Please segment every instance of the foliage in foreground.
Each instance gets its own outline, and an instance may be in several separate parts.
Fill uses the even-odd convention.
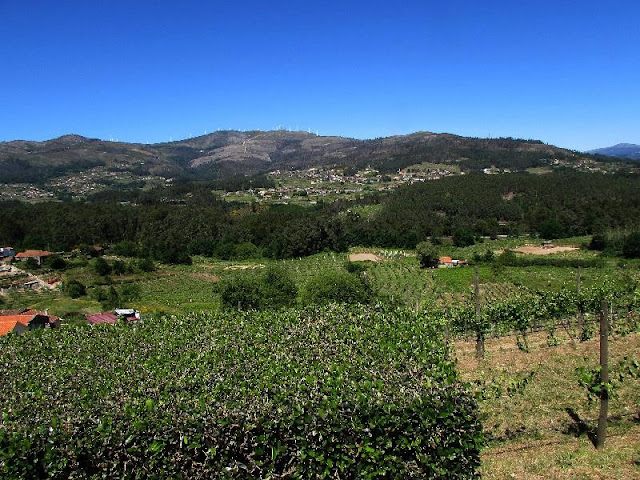
[[[475,402],[458,378],[447,348],[439,338],[437,322],[400,309],[331,306],[287,312],[206,314],[150,320],[144,324],[70,328],[35,332],[0,340],[0,406],[0,475],[7,478],[475,478],[481,435]]]

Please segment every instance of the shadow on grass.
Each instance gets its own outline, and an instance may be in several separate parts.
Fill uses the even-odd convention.
[[[597,437],[595,429],[591,428],[574,410],[570,408],[566,408],[567,413],[574,423],[570,425],[567,430],[567,433],[572,435],[576,437],[587,435],[589,439],[595,448],[597,441]]]

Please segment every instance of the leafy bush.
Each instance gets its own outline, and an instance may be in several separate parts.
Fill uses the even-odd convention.
[[[297,287],[286,271],[277,267],[271,266],[262,273],[257,275],[253,274],[237,275],[221,283],[219,288],[224,308],[237,308],[245,310],[251,309],[280,308],[294,305],[297,294]]]
[[[235,246],[235,253],[234,258],[238,260],[245,260],[250,259],[257,258],[261,256],[259,249],[251,242],[244,242]]]
[[[482,438],[475,400],[457,378],[454,364],[433,320],[403,310],[332,306],[301,311],[194,315],[181,318],[146,320],[144,324],[70,327],[62,331],[34,331],[26,335],[0,339],[0,364],[4,365],[0,383],[0,475],[4,478],[300,478],[385,478],[396,479],[419,478],[450,479],[476,477]],[[46,357],[55,368],[44,368],[32,359]]]
[[[71,280],[69,281],[63,282],[63,292],[68,296],[72,298],[78,298],[82,296],[86,295],[86,290],[85,286],[76,280]]]
[[[627,258],[640,258],[640,231],[631,233],[625,240],[622,249],[623,255]]]
[[[40,265],[36,259],[32,257],[27,257],[29,258],[26,258],[23,264],[24,268],[28,270],[34,270],[39,269]]]
[[[322,304],[334,302],[339,303],[367,303],[371,298],[371,293],[360,277],[345,272],[337,271],[325,271],[311,279],[305,287],[302,297],[304,303],[309,304]]]
[[[150,258],[143,258],[145,259],[140,259],[137,263],[137,267],[143,272],[151,272],[155,271],[155,265],[152,259]]]
[[[111,272],[111,267],[105,259],[101,257],[97,257],[93,262],[93,267],[96,273],[101,276],[108,276]]]
[[[260,283],[254,278],[247,275],[238,275],[220,283],[218,288],[221,296],[223,306],[227,308],[237,308],[241,310],[259,309],[262,302],[262,297],[260,289]]]
[[[59,255],[52,255],[47,259],[47,263],[49,267],[55,270],[63,270],[65,269],[67,265],[65,260]]]
[[[355,261],[351,261],[347,260],[344,265],[347,272],[354,274],[359,274],[366,271],[367,269],[367,264],[364,263],[366,262]]]
[[[607,246],[607,239],[605,235],[601,233],[598,233],[593,235],[588,246],[589,251],[590,250],[603,251]]]
[[[438,266],[439,261],[439,257],[437,248],[429,241],[423,241],[416,246],[416,253],[417,253],[421,268],[434,268]]]
[[[452,239],[453,241],[453,245],[457,247],[464,247],[474,245],[475,242],[473,232],[470,228],[464,227],[460,227],[454,231]]]
[[[136,257],[140,255],[140,250],[138,246],[132,241],[125,240],[115,244],[110,250],[110,253],[121,256],[130,257]]]

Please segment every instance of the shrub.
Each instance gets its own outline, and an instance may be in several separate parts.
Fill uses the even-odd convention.
[[[1,340],[0,404],[9,406],[0,418],[0,475],[4,478],[308,478],[462,479],[476,477],[482,440],[476,402],[457,377],[455,367],[441,338],[437,322],[404,310],[335,306],[277,313],[227,313],[156,319],[138,325],[116,324],[108,328],[70,327],[61,336],[45,330]],[[47,357],[56,368],[44,368],[32,359]],[[25,396],[27,386],[33,394]]]
[[[219,289],[223,306],[227,308],[238,308],[243,310],[272,308],[276,309],[294,305],[297,294],[297,289],[293,281],[285,270],[272,265],[259,275],[252,274],[239,274],[221,283]]]
[[[235,246],[235,251],[234,258],[238,260],[244,260],[256,258],[261,257],[260,252],[258,248],[253,243],[249,242],[244,242]]]
[[[335,271],[326,271],[311,279],[307,284],[302,295],[304,303],[311,304],[322,304],[334,302],[339,303],[365,303],[369,301],[371,297],[370,293],[367,287],[360,278],[345,272]]]
[[[72,298],[78,298],[82,296],[86,295],[86,290],[85,286],[76,280],[71,280],[63,283],[63,292],[68,296]]]
[[[625,239],[622,250],[623,255],[627,258],[640,258],[640,231],[632,233]]]
[[[438,266],[439,261],[439,257],[437,248],[429,241],[423,241],[416,246],[416,253],[417,253],[420,265],[420,268],[434,268]]]
[[[96,273],[101,276],[108,276],[111,272],[111,267],[105,259],[101,257],[97,257],[93,262],[93,267]]]
[[[260,289],[260,285],[258,280],[247,275],[237,275],[227,280],[220,283],[219,290],[221,297],[223,306],[227,308],[237,308],[242,310],[259,309],[262,303],[262,297]]]
[[[136,257],[140,255],[140,250],[136,244],[131,241],[125,240],[115,244],[110,250],[112,254],[121,256],[130,257]]]
[[[143,258],[145,259],[140,259],[137,263],[137,267],[143,272],[151,272],[155,271],[155,265],[152,259],[150,258]]]
[[[453,241],[453,245],[457,247],[464,247],[474,245],[475,242],[473,232],[470,228],[460,227],[454,231],[452,239]]]
[[[120,276],[121,275],[125,274],[127,270],[127,266],[123,261],[117,260],[113,262],[112,270],[113,274]]]
[[[39,268],[40,266],[35,258],[29,257],[27,258],[26,258],[23,264],[26,269],[31,270],[35,270]]]
[[[48,258],[47,262],[50,268],[54,269],[55,270],[63,270],[65,269],[67,265],[65,260],[59,255],[52,255],[52,256]]]
[[[262,298],[262,307],[277,308],[287,307],[294,305],[298,291],[297,287],[285,269],[273,266],[269,266],[259,278],[260,286],[260,291]]]
[[[605,234],[594,234],[592,237],[588,247],[589,250],[603,251],[607,246],[607,240]]]
[[[347,272],[354,274],[359,274],[366,271],[367,269],[367,265],[365,262],[355,261],[351,261],[347,260],[345,263],[345,268]]]

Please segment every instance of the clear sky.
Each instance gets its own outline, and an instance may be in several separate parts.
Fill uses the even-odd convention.
[[[95,138],[137,142],[160,142],[194,136],[218,129],[272,129],[280,127],[362,138],[371,138],[424,130],[482,137],[509,136],[539,140],[579,151],[623,142],[640,143],[640,3],[636,0],[599,1],[577,0],[352,1],[128,1],[0,0],[0,140],[24,139],[43,140],[71,132]]]

